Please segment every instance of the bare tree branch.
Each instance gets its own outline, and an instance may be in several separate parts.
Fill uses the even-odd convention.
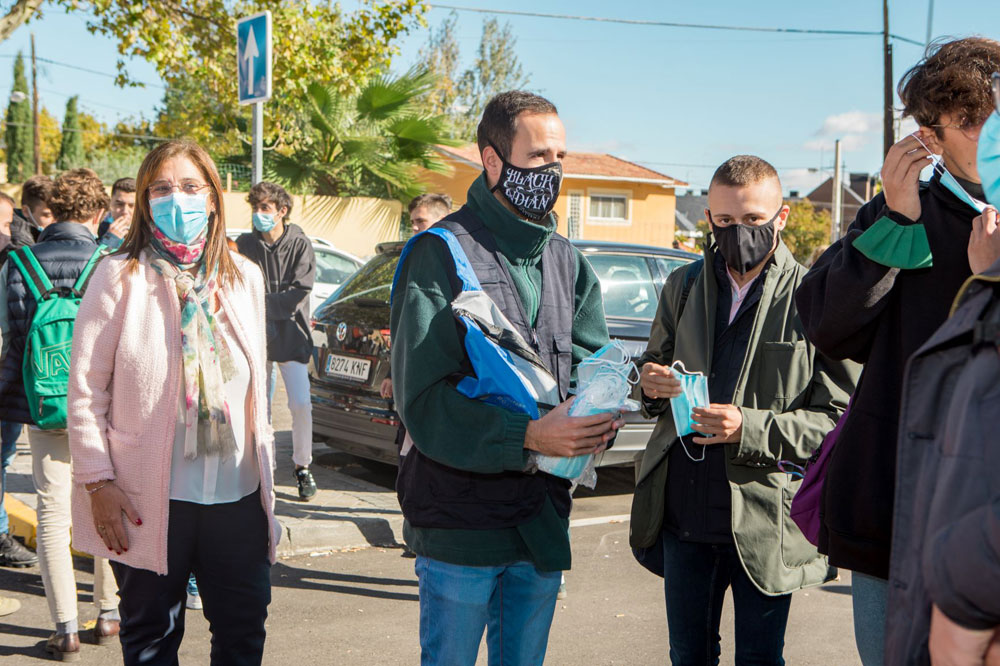
[[[0,42],[5,40],[19,27],[32,16],[44,0],[18,0],[4,17],[0,18]]]

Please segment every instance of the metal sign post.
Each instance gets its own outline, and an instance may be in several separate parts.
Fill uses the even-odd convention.
[[[256,184],[262,180],[262,165],[263,103],[272,96],[272,20],[270,11],[264,11],[237,21],[237,50],[238,100],[241,105],[252,104],[252,127],[253,135],[252,168],[252,183]]]

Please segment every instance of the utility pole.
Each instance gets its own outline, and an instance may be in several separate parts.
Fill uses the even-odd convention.
[[[833,188],[831,206],[832,227],[831,232],[831,243],[835,243],[840,238],[842,221],[842,198],[843,192],[841,170],[841,140],[835,140],[834,161]]]
[[[932,39],[933,32],[932,31],[933,18],[934,6],[934,0],[929,0],[928,10],[927,27],[925,46],[929,46]]]
[[[888,0],[883,0],[883,37],[884,59],[884,99],[883,140],[884,148],[883,153],[885,157],[894,143],[893,93],[892,82],[892,46],[889,39],[889,21]]]
[[[33,141],[34,167],[35,175],[42,175],[41,159],[39,94],[37,83],[37,65],[34,32],[30,34],[31,49],[32,71],[33,107]]]

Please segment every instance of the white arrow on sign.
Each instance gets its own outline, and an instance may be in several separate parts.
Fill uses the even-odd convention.
[[[243,54],[242,59],[247,61],[247,95],[253,95],[253,80],[254,78],[253,59],[259,56],[252,24],[251,23],[245,49]]]

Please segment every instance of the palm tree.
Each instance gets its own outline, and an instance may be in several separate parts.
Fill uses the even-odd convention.
[[[406,201],[426,190],[420,180],[420,169],[447,174],[449,169],[435,149],[436,145],[458,145],[448,137],[446,116],[426,114],[418,102],[433,86],[436,77],[426,71],[412,70],[400,76],[383,75],[365,84],[356,94],[344,95],[335,88],[313,83],[308,89],[309,128],[307,141],[290,154],[272,154],[266,162],[267,177],[296,191],[339,196],[369,196]]]

